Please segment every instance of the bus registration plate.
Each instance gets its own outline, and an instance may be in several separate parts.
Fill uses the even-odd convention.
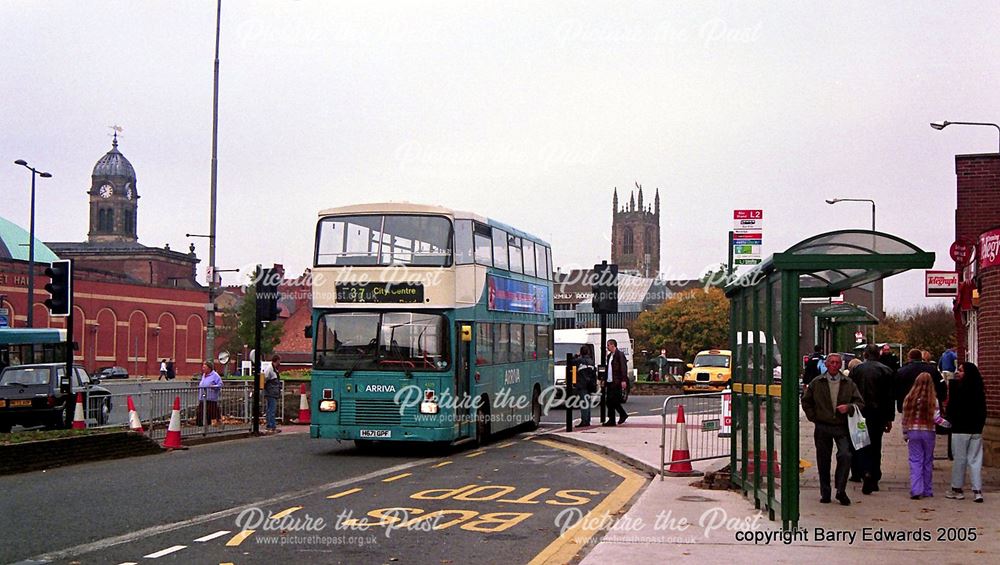
[[[336,285],[336,301],[343,303],[419,303],[424,302],[424,289],[421,283],[396,283],[370,282],[368,283],[344,283]]]
[[[360,438],[380,439],[384,439],[391,438],[391,430],[371,430],[362,429],[360,432]]]

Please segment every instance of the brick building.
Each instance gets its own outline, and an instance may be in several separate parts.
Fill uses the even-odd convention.
[[[159,359],[174,358],[178,376],[192,375],[199,370],[204,353],[207,290],[196,282],[196,267],[199,261],[192,248],[186,253],[140,245],[137,234],[138,200],[136,177],[132,164],[120,153],[116,137],[111,150],[95,164],[90,185],[90,228],[87,242],[35,242],[35,283],[33,313],[35,327],[65,327],[65,318],[51,318],[43,303],[46,298],[44,268],[55,259],[74,259],[74,339],[79,345],[75,359],[89,370],[115,365],[126,367],[131,374],[159,374]],[[0,295],[4,295],[2,306],[8,308],[10,325],[15,328],[27,326],[28,262],[28,233],[13,223],[0,218]]]
[[[955,264],[960,274],[960,291],[956,306],[957,340],[961,357],[977,364],[983,375],[987,399],[987,423],[984,432],[984,457],[987,465],[1000,467],[1000,257],[997,253],[997,247],[1000,242],[1000,153],[955,156],[957,183],[957,207],[955,215],[955,240],[965,242],[974,250],[967,265]]]

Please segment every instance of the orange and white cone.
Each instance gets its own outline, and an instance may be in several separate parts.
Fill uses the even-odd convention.
[[[300,424],[311,424],[311,412],[307,395],[306,384],[303,383],[300,388],[300,402],[298,422]]]
[[[83,398],[83,394],[78,392],[76,398],[76,402],[74,414],[74,418],[72,424],[72,429],[86,429],[87,427],[84,415]]]
[[[181,444],[180,405],[180,398],[176,396],[166,436],[163,447],[170,449],[187,449]]]
[[[683,405],[679,405],[677,413],[671,461],[687,460],[691,458],[691,454],[689,448],[686,427],[686,421]],[[671,463],[667,471],[668,473],[676,475],[688,475],[699,474],[692,469],[691,461],[681,461],[679,462]]]
[[[129,395],[127,398],[128,413],[130,430],[142,434],[144,431],[139,416],[134,406],[133,398]]]

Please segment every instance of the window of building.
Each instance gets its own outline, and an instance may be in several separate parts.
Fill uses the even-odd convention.
[[[623,229],[623,253],[626,255],[630,255],[634,253],[634,246],[633,233],[631,228],[627,227]]]

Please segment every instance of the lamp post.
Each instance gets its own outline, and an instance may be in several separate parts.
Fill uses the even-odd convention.
[[[217,20],[215,42],[213,105],[212,145],[210,191],[209,267],[212,272],[209,282],[209,309],[207,313],[206,344],[206,359],[214,359],[215,351],[215,337],[216,315],[214,302],[216,287],[215,281],[216,253],[217,182],[218,109],[219,89],[219,54],[221,23],[221,6],[222,0],[217,0]]]
[[[34,253],[35,231],[35,177],[39,176],[42,178],[52,178],[51,174],[47,172],[40,172],[33,167],[29,166],[25,160],[19,159],[13,163],[24,167],[31,171],[32,175],[30,203],[29,263],[28,284],[27,327],[33,328],[34,280]]]
[[[933,122],[929,125],[934,129],[939,131],[950,125],[960,125],[983,126],[987,126],[997,128],[998,132],[998,136],[1000,136],[1000,125],[993,123],[980,122],[948,121],[943,121],[939,122]],[[1000,152],[1000,144],[998,144],[998,152]]]
[[[825,203],[832,205],[842,202],[867,202],[871,204],[872,219],[871,230],[873,233],[873,251],[874,253],[876,225],[876,202],[872,199],[850,198],[836,198],[832,199],[827,199]],[[872,282],[872,315],[877,318],[876,305],[876,293],[878,285],[878,281]],[[875,327],[873,324],[871,329],[872,335],[872,343],[875,343]]]

